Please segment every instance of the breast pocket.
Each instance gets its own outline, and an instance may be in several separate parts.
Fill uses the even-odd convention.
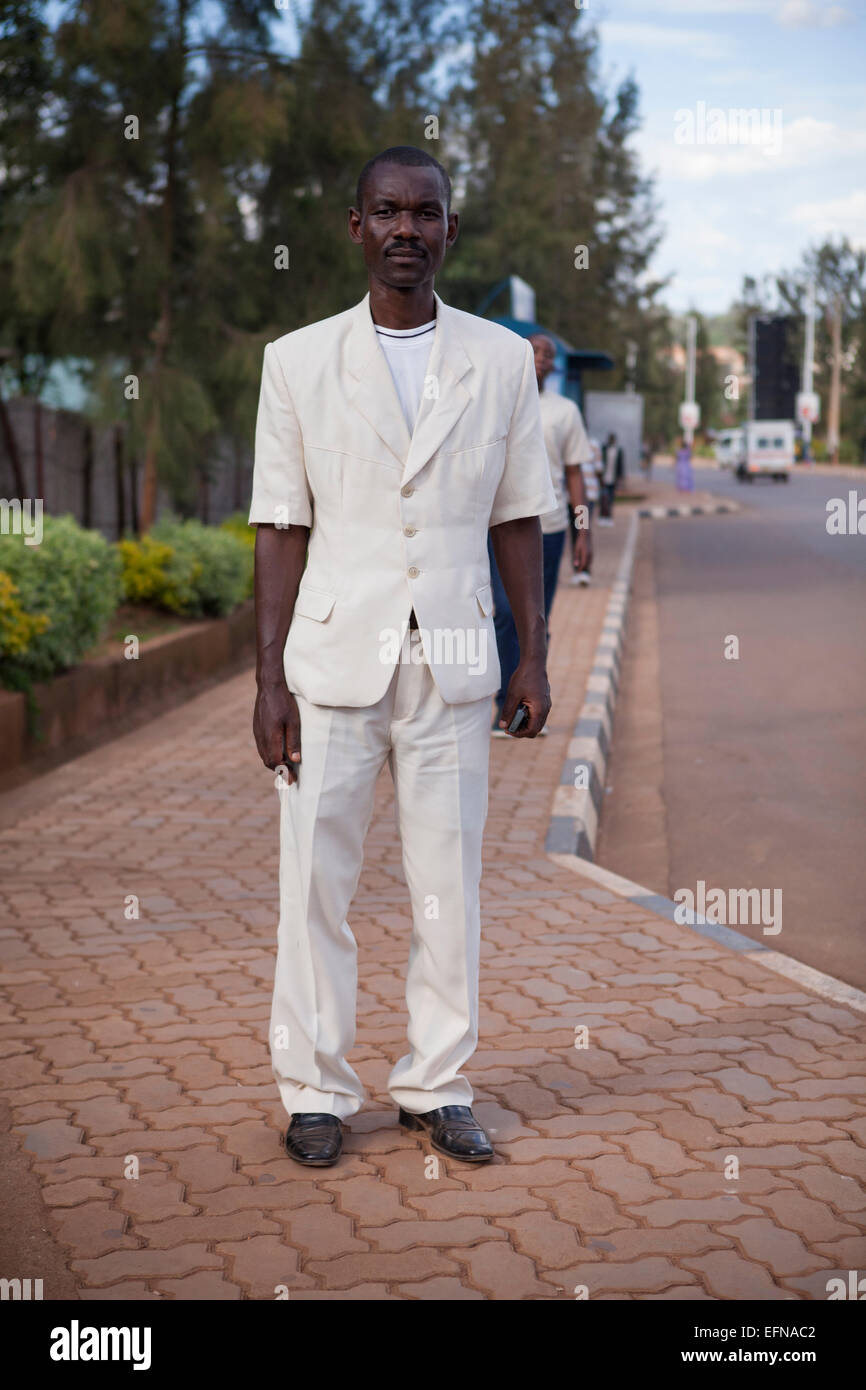
[[[488,451],[494,450],[499,444],[504,447],[506,436],[502,435],[486,442],[458,444],[458,447],[451,447],[443,451],[443,455],[447,457],[455,457],[472,454],[477,455],[479,461],[483,462],[488,455]]]
[[[481,507],[491,507],[504,471],[507,442],[507,438],[504,436],[471,452],[479,455],[478,496]]]

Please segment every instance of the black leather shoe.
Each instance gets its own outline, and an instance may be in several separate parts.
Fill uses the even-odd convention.
[[[300,1112],[292,1115],[290,1124],[285,1136],[284,1145],[289,1156],[297,1162],[310,1166],[330,1166],[337,1162],[342,1150],[342,1127],[339,1118],[328,1113]]]
[[[470,1106],[449,1105],[421,1114],[411,1114],[401,1107],[399,1111],[399,1121],[405,1128],[415,1131],[422,1130],[429,1133],[433,1147],[448,1156],[466,1162],[484,1162],[494,1158],[494,1150],[488,1136],[473,1115]]]

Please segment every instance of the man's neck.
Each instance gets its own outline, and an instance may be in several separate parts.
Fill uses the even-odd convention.
[[[402,330],[418,327],[429,322],[437,316],[432,281],[403,289],[383,284],[371,277],[369,287],[370,296],[369,304],[372,320],[381,327]]]

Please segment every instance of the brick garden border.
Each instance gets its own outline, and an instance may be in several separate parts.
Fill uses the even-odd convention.
[[[141,644],[139,657],[133,661],[121,655],[89,660],[48,682],[33,686],[39,710],[37,738],[28,731],[27,698],[23,693],[0,691],[0,776],[26,771],[29,764],[51,753],[53,766],[128,731],[130,718],[155,717],[198,693],[208,679],[228,677],[255,653],[255,622],[253,601],[249,599],[227,617],[195,623]]]

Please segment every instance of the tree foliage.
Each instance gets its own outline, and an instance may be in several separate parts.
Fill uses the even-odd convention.
[[[364,266],[345,229],[358,173],[371,154],[391,143],[427,146],[451,171],[463,227],[441,281],[445,298],[474,311],[494,283],[515,272],[535,285],[540,317],[578,345],[608,350],[619,365],[603,385],[618,386],[626,341],[638,345],[637,389],[646,391],[650,416],[669,417],[676,394],[659,354],[669,328],[648,269],[657,238],[652,194],[629,144],[639,121],[638,90],[631,77],[607,94],[598,78],[596,41],[574,8],[529,0],[469,0],[462,10],[430,0],[321,0],[281,10],[242,0],[0,0],[2,223],[0,227],[0,344],[12,350],[6,378],[20,390],[37,393],[53,361],[80,362],[95,417],[125,426],[129,457],[145,467],[145,522],[151,521],[157,480],[183,515],[193,511],[200,481],[214,473],[219,438],[241,452],[250,446],[264,342],[299,325],[343,310],[365,292]],[[587,247],[588,267],[575,269],[575,247]],[[439,120],[439,140],[427,140],[431,115]]]

